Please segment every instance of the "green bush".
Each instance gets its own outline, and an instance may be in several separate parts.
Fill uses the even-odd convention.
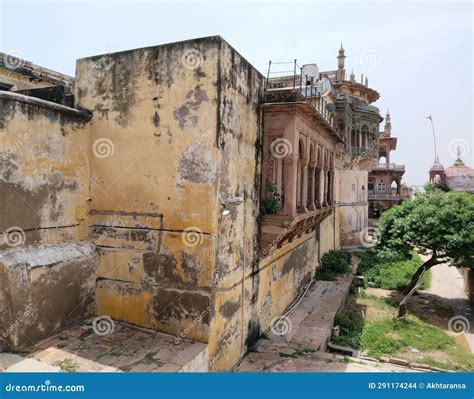
[[[263,207],[266,214],[275,214],[280,210],[281,206],[281,199],[278,193],[277,186],[273,183],[268,183],[266,187],[266,195],[263,201]]]
[[[321,263],[316,271],[315,278],[319,280],[335,280],[339,275],[343,275],[350,272],[351,254],[345,251],[336,251],[332,250],[324,254],[321,259]]]
[[[423,262],[416,252],[412,252],[407,260],[404,255],[389,255],[381,256],[371,249],[364,252],[361,252],[359,256],[361,260],[359,264],[358,271],[364,278],[367,285],[378,288],[397,290],[401,290],[410,283],[412,277],[416,271]],[[424,274],[420,289],[428,288],[430,280],[430,272]]]

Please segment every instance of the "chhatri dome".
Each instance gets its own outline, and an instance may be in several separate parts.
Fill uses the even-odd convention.
[[[446,181],[446,185],[453,191],[462,191],[474,194],[474,169],[471,168],[465,165],[461,158],[460,148],[458,146],[457,158],[453,165],[447,168],[444,172]]]

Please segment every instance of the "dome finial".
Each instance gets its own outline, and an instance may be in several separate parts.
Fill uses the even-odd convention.
[[[457,146],[457,158],[454,163],[454,166],[464,166],[464,164],[461,158],[462,151],[460,146]]]

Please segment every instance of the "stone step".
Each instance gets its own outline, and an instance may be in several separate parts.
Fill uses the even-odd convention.
[[[316,281],[313,285],[307,292],[301,303],[286,317],[290,319],[291,323],[291,329],[284,335],[278,335],[270,331],[269,338],[272,341],[287,343],[291,348],[298,348],[315,350],[320,351],[326,351],[328,343],[331,337],[335,316],[343,307],[353,279],[353,273],[344,276],[340,277],[335,281]],[[351,267],[353,272],[357,269],[358,259],[353,256]]]
[[[60,371],[60,368],[38,360],[21,356],[17,354],[4,352],[0,354],[0,367],[3,371],[8,372],[56,372]]]

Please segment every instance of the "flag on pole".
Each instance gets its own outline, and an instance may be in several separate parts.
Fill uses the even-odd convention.
[[[432,116],[430,115],[426,117],[427,119],[432,120]]]

